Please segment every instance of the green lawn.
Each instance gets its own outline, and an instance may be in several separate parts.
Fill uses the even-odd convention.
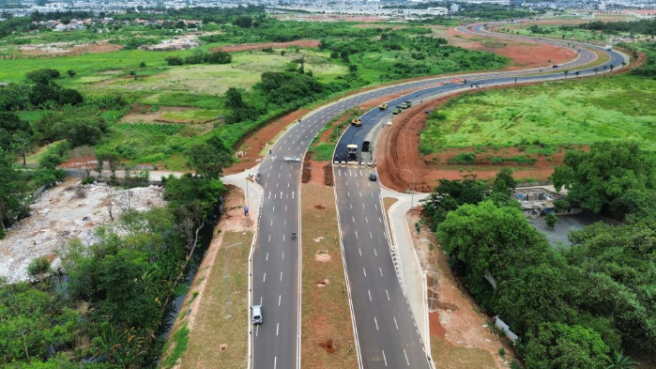
[[[645,150],[656,151],[656,105],[653,100],[656,89],[656,81],[622,75],[597,79],[561,81],[520,88],[486,92],[461,97],[450,102],[443,109],[437,109],[431,116],[421,134],[421,148],[423,153],[432,153],[444,148],[459,148],[477,146],[511,147],[538,140],[545,145],[590,144],[602,140],[634,140],[639,142]]]

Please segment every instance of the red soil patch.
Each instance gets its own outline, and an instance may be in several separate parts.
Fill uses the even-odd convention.
[[[571,60],[575,58],[577,54],[573,51],[564,47],[551,45],[547,45],[525,41],[516,41],[500,38],[496,39],[500,46],[486,46],[478,42],[470,39],[474,38],[477,39],[482,37],[462,33],[454,29],[449,29],[447,32],[449,42],[455,46],[463,47],[467,49],[490,52],[507,57],[512,60],[512,66],[506,68],[503,70],[512,70],[528,68],[536,68],[548,66],[552,64],[560,64]]]
[[[242,139],[240,143],[236,146],[240,148],[236,151],[242,151],[243,155],[239,160],[239,162],[234,164],[228,168],[224,169],[224,174],[234,174],[251,168],[257,164],[260,157],[260,153],[265,147],[267,143],[273,139],[280,132],[288,126],[310,111],[307,109],[302,109],[294,112],[272,121],[257,130],[252,132]]]
[[[58,167],[63,168],[78,168],[89,169],[93,168],[97,166],[97,160],[95,156],[84,156],[82,157],[72,158],[63,163]]]
[[[325,342],[321,342],[320,345],[321,347],[325,348],[328,353],[331,354],[335,353],[337,350],[334,345],[334,340],[330,339],[329,339]]]
[[[439,318],[439,311],[436,311],[432,313],[429,313],[429,322],[430,336],[433,337],[439,337],[443,339],[445,339],[446,332],[444,328],[440,323]]]
[[[243,51],[256,50],[266,48],[284,48],[292,46],[296,46],[306,48],[319,48],[320,40],[297,40],[295,41],[285,42],[263,43],[245,44],[224,46],[216,48],[211,49],[212,52],[218,51],[233,52],[239,52]]]

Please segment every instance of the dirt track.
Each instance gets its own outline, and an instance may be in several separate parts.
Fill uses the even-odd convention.
[[[285,42],[263,43],[246,44],[236,45],[232,45],[215,48],[211,49],[212,52],[217,51],[233,52],[237,52],[262,49],[270,47],[271,48],[286,48],[292,46],[296,46],[306,48],[319,48],[320,40],[298,40],[296,41]]]

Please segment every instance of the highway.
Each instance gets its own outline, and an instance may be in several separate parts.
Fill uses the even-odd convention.
[[[346,98],[311,113],[289,129],[276,143],[267,157],[261,163],[257,178],[264,191],[264,195],[252,261],[252,303],[263,305],[263,324],[255,327],[251,336],[251,366],[256,369],[287,369],[300,368],[300,282],[301,265],[300,188],[301,161],[312,140],[327,123],[351,108],[378,97],[408,91],[408,95],[390,102],[391,107],[404,100],[426,100],[435,96],[465,88],[471,83],[483,85],[514,83],[516,77],[518,83],[559,79],[563,77],[561,70],[585,64],[597,58],[594,53],[581,48],[580,57],[575,61],[561,65],[560,70],[536,76],[526,75],[538,73],[523,71],[482,73],[459,76],[468,80],[467,84],[455,84],[435,85],[457,77],[439,77],[383,87]],[[428,368],[429,364],[414,319],[394,271],[379,198],[379,184],[367,180],[370,170],[336,167],[334,171],[341,233],[357,336],[357,347],[362,368]],[[385,111],[374,109],[363,116],[363,126],[348,128],[337,145],[334,158],[340,159],[348,143],[361,144],[384,121],[389,120],[392,108]],[[623,61],[621,54],[613,53],[611,63],[618,67]],[[480,26],[474,26],[471,32],[483,32]],[[293,232],[298,234],[297,240],[290,239]],[[595,72],[586,69],[581,76]]]

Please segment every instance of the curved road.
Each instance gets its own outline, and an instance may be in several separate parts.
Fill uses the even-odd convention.
[[[261,163],[257,178],[264,190],[264,194],[252,264],[252,302],[263,306],[264,323],[255,327],[251,335],[252,367],[256,369],[287,369],[300,368],[300,262],[301,251],[300,218],[300,161],[314,138],[327,123],[349,109],[370,100],[387,95],[420,89],[388,104],[393,106],[401,101],[426,99],[467,87],[462,84],[435,85],[458,77],[434,78],[384,87],[349,97],[313,112],[292,127],[277,141],[268,157]],[[359,357],[362,368],[429,368],[427,356],[413,316],[398,279],[390,250],[380,203],[378,183],[367,181],[370,170],[335,168],[336,187],[344,256],[349,284]],[[536,70],[472,74],[458,76],[474,83],[487,85],[517,83],[552,80],[563,78],[562,72],[530,76]],[[336,148],[336,158],[344,155],[345,145],[352,142],[361,144],[366,138],[375,136],[378,123],[389,119],[392,110],[382,111],[375,109],[363,116],[363,127],[351,127],[345,131]],[[596,55],[586,49],[581,49],[579,59],[562,65],[561,69],[581,66],[595,59]],[[613,51],[611,63],[619,66],[625,57]],[[462,32],[486,32],[478,25],[469,30],[461,27]],[[291,232],[299,233],[297,240],[291,240]],[[595,73],[589,69],[581,72],[582,76]],[[563,45],[555,40],[548,42]]]

